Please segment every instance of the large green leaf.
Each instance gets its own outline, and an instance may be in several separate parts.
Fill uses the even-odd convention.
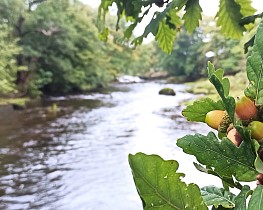
[[[215,110],[223,110],[225,109],[223,104],[221,100],[220,100],[216,102],[209,98],[205,98],[196,101],[191,105],[187,106],[182,112],[183,116],[185,116],[186,117],[188,121],[202,122],[206,122],[205,121],[206,114],[210,111]]]
[[[242,15],[240,11],[240,5],[235,2],[235,0],[220,0],[220,3],[219,10],[216,16],[217,16],[218,20],[217,21],[217,26],[220,26],[221,28],[221,32],[225,35],[229,37],[239,39],[242,37],[244,29],[244,27],[240,26],[239,23],[242,17]]]
[[[240,192],[235,198],[235,210],[246,210],[246,201],[247,195],[250,190],[250,187],[246,185],[245,185]]]
[[[256,158],[256,155],[253,148],[249,142],[243,141],[239,147],[236,147],[229,139],[225,138],[221,141],[218,140],[214,133],[211,132],[206,136],[199,134],[192,135],[188,135],[182,138],[177,140],[177,145],[182,148],[185,153],[190,154],[195,156],[200,163],[208,167],[212,167],[216,173],[223,177],[227,177],[231,178],[233,176],[239,181],[254,181],[256,178],[257,172],[254,166],[254,162]]]
[[[204,200],[207,206],[209,206],[214,205],[217,209],[220,205],[226,208],[231,208],[235,207],[235,203],[234,200],[236,196],[232,193],[222,188],[220,188],[213,186],[207,186],[202,188],[201,189],[201,193]]]
[[[188,1],[185,7],[186,12],[183,16],[183,18],[185,25],[186,30],[190,32],[191,34],[199,25],[199,20],[203,19],[202,18],[202,14],[201,16],[202,9],[199,4],[199,0],[188,0]]]
[[[263,185],[258,185],[254,191],[248,205],[248,210],[262,210],[263,208]]]
[[[258,105],[263,105],[263,53],[263,18],[258,28],[256,35],[252,52],[251,56],[248,57],[247,62],[247,76],[249,80],[250,84],[246,90],[245,91],[245,95],[255,100],[255,104]]]
[[[195,209],[200,210],[207,210],[207,207],[204,202],[202,198],[200,190],[197,185],[193,184],[188,185],[181,181],[181,177],[185,175],[177,172],[178,166],[179,166],[177,162],[173,160],[169,160],[165,161],[160,157],[156,155],[147,155],[142,153],[138,153],[134,155],[129,155],[129,161],[132,171],[135,183],[139,194],[143,202],[144,209],[169,210],[191,210]]]

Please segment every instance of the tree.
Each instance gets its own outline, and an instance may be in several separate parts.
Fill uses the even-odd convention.
[[[170,54],[163,52],[159,52],[159,67],[168,71],[171,75],[176,76],[180,76],[185,77],[185,80],[195,80],[201,77],[207,76],[207,72],[205,71],[207,62],[209,59],[215,66],[219,66],[224,69],[226,74],[234,74],[240,71],[244,71],[245,57],[242,46],[238,40],[226,39],[220,32],[218,28],[216,28],[214,20],[210,17],[204,17],[204,19],[199,26],[192,34],[188,34],[182,26],[180,33],[178,33],[176,37]]]
[[[201,29],[197,30],[191,35],[187,33],[183,28],[177,36],[172,48],[171,54],[161,53],[160,66],[166,70],[171,74],[169,75],[178,76],[182,76],[186,78],[185,80],[191,80],[189,81],[195,80],[203,76],[206,63],[204,62],[205,58],[205,55],[201,53],[203,47],[205,43],[203,41],[203,35]]]
[[[12,36],[10,36],[10,28],[5,24],[0,24],[0,73],[1,77],[0,84],[0,96],[3,96],[17,93],[16,84],[15,84],[17,72],[21,67],[20,68],[16,65],[16,61],[15,56],[19,54],[21,52],[21,48],[20,48],[16,45],[17,41],[17,40],[12,38]]]
[[[138,66],[143,63],[140,67],[140,73],[143,69],[148,68],[146,60],[142,61],[146,56],[141,56],[145,52],[135,51],[128,45],[124,46],[118,43],[119,33],[112,33],[112,37],[106,45],[98,39],[98,30],[95,24],[95,19],[96,15],[89,7],[77,2],[70,4],[68,0],[56,2],[47,2],[38,6],[29,19],[25,22],[25,30],[33,32],[28,34],[20,41],[25,50],[25,56],[36,61],[33,77],[32,75],[31,91],[37,92],[40,88],[46,93],[66,93],[93,90],[92,89],[105,86],[108,82],[113,80],[119,74],[129,73],[134,74],[139,73]]]
[[[30,85],[31,91],[36,92],[42,89],[47,93],[67,93],[75,91],[85,91],[99,86],[112,79],[111,75],[105,68],[108,59],[100,48],[104,48],[103,43],[99,42],[97,34],[97,29],[94,23],[94,19],[95,15],[91,9],[79,3],[70,4],[67,0],[56,2],[47,2],[38,6],[25,23],[25,30],[29,32],[21,41],[24,50],[24,56],[33,62],[31,72],[32,81]]]
[[[118,31],[112,30],[108,31],[110,35],[107,40],[106,47],[105,51],[110,60],[109,62],[113,72],[117,75],[124,75],[122,74],[131,75],[135,75],[139,76],[146,72],[150,69],[154,62],[153,55],[155,48],[150,44],[145,44],[138,47],[136,51],[128,40],[123,40],[122,37],[123,32],[126,30],[127,26],[124,20],[120,20],[119,27]],[[109,16],[109,22],[108,24],[110,28],[114,28],[115,22],[118,20],[113,16]]]
[[[245,67],[246,57],[244,53],[244,48],[238,39],[236,40],[224,37],[220,32],[219,28],[216,27],[215,22],[211,17],[204,17],[201,26],[203,29],[203,34],[205,34],[205,42],[202,48],[203,48],[201,53],[204,54],[210,53],[210,56],[208,56],[208,60],[210,60],[215,66],[219,66],[224,69],[226,74],[234,74],[240,71],[245,71]]]
[[[137,75],[149,68],[151,63],[150,54],[151,50],[146,49],[147,46],[143,46],[135,52],[128,41],[124,45],[119,42],[121,31],[117,32],[110,31],[111,35],[107,43],[102,43],[98,37],[97,19],[97,15],[96,11],[83,4],[78,1],[64,0],[55,1],[35,0],[11,0],[9,1],[0,1],[0,20],[10,28],[9,35],[17,39],[16,45],[22,49],[19,54],[16,54],[16,62],[18,66],[23,66],[27,68],[19,68],[15,81],[21,94],[25,94],[34,97],[43,94],[65,94],[75,92],[89,91],[99,87],[104,87],[111,81],[121,74],[128,74]],[[120,24],[122,30],[125,30],[125,23],[123,20]],[[115,23],[116,19],[111,22]]]

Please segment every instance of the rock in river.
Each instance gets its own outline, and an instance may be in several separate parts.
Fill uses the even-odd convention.
[[[164,95],[175,96],[176,95],[175,91],[171,88],[164,88],[160,90],[159,93],[160,95]]]

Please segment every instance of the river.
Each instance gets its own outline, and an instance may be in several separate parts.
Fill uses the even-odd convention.
[[[201,133],[206,134],[209,130],[205,124],[189,123],[181,115],[182,107],[180,103],[195,96],[184,92],[185,86],[176,84],[166,84],[158,82],[146,82],[134,84],[115,84],[110,92],[94,94],[51,98],[39,106],[34,106],[22,111],[14,111],[9,107],[1,110],[0,115],[0,209],[16,210],[20,209],[57,210],[139,210],[143,208],[134,184],[128,162],[128,154],[134,154],[138,152],[143,152],[149,154],[157,154],[166,159],[175,159],[180,163],[179,171],[187,174],[183,181],[196,183],[202,186],[218,183],[217,178],[198,172],[193,165],[194,157],[185,154],[176,145],[176,139],[188,134]],[[177,92],[176,96],[165,96],[157,94],[160,89],[167,86],[172,88]],[[49,113],[47,108],[55,102],[62,111],[55,113]]]

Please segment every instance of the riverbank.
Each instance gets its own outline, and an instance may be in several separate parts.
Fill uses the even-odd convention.
[[[208,97],[214,100],[219,100],[219,96],[214,86],[210,83],[208,79],[202,79],[194,82],[184,83],[187,85],[186,92],[198,95],[199,98]],[[235,75],[227,76],[230,82],[230,95],[236,98],[236,97],[244,95],[243,91],[248,85],[248,81],[245,72],[240,72]],[[191,104],[192,101],[187,102]]]
[[[24,97],[22,98],[0,98],[0,106],[10,105],[14,105],[21,106],[21,107],[25,106],[28,101],[30,101],[30,100],[27,96],[26,98]]]
[[[204,78],[197,81],[184,83],[186,86],[185,92],[194,94],[195,95],[200,98],[204,97],[208,97],[214,100],[219,100],[219,97],[216,90],[212,84],[211,84],[207,78]],[[229,78],[230,82],[230,95],[236,98],[236,97],[241,96],[243,95],[243,91],[248,85],[248,81],[245,72],[239,72],[239,73],[235,75],[227,76]],[[12,105],[23,108],[24,107],[26,108],[27,104],[30,103],[36,100],[26,97],[22,97],[24,98],[0,98],[0,106],[8,105]],[[167,82],[169,83],[178,83],[182,84],[183,82],[174,81],[174,78],[172,82],[170,82],[171,78],[167,78]],[[192,100],[188,100],[183,102],[185,104],[189,104],[193,102]],[[104,91],[100,90],[99,92],[104,92],[105,90]]]

